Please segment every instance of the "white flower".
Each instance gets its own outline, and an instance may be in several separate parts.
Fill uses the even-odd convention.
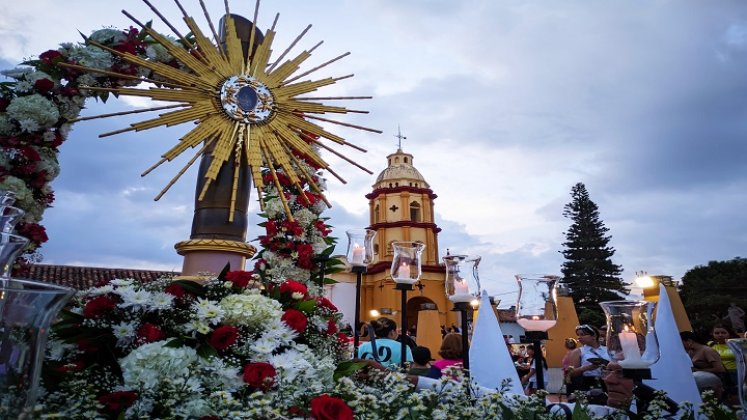
[[[49,128],[56,124],[59,119],[59,111],[52,101],[38,94],[23,96],[14,98],[8,106],[6,110],[9,117],[18,121],[22,131],[32,132],[42,128]]]
[[[114,279],[110,281],[110,285],[111,284],[115,286],[129,286],[133,284],[134,280],[132,279]]]
[[[193,311],[195,311],[195,316],[202,321],[209,321],[209,323],[216,324],[222,320],[225,314],[225,310],[215,303],[209,300],[201,298],[198,299],[192,306]]]
[[[92,46],[85,47],[76,47],[71,50],[69,54],[70,59],[77,62],[81,65],[98,69],[109,70],[113,64],[113,58],[110,53],[100,48]]]
[[[224,322],[229,325],[245,325],[251,327],[259,327],[271,319],[279,319],[282,315],[282,307],[279,302],[261,295],[255,294],[246,295],[242,294],[231,294],[222,299],[219,305],[225,312]]]
[[[143,345],[135,349],[129,354],[120,360],[120,364],[125,387],[153,389],[165,378],[173,379],[178,378],[187,378],[191,376],[191,371],[199,358],[195,350],[189,347],[165,347],[166,341],[161,341]]]
[[[151,296],[150,308],[153,310],[161,310],[170,308],[172,305],[174,300],[174,296],[170,294],[163,292],[154,292]]]
[[[113,333],[118,340],[117,344],[120,346],[128,345],[134,340],[136,333],[136,324],[129,322],[122,322],[112,327]]]
[[[185,325],[185,329],[189,332],[191,331],[195,331],[202,334],[206,334],[210,332],[209,324],[203,321],[194,319]]]
[[[267,356],[271,355],[274,350],[278,347],[278,342],[270,337],[261,337],[253,342],[250,347],[251,351],[261,356]]]
[[[151,299],[152,293],[146,290],[140,290],[128,289],[127,292],[120,294],[123,302],[117,305],[123,308],[131,306],[145,307],[150,303]]]

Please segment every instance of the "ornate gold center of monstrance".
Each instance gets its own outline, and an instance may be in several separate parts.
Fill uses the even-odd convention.
[[[290,58],[284,58],[309,29],[310,24],[278,58],[271,58],[277,18],[262,40],[254,40],[259,3],[255,3],[254,20],[250,33],[249,45],[256,46],[252,53],[244,54],[234,18],[230,13],[226,0],[221,43],[202,0],[201,5],[213,36],[211,41],[176,0],[191,36],[186,38],[147,0],[143,0],[171,30],[180,41],[174,42],[124,11],[150,38],[168,51],[180,64],[179,68],[108,48],[91,40],[86,42],[104,49],[130,63],[149,69],[154,75],[149,79],[73,65],[68,66],[96,73],[105,73],[128,79],[136,79],[154,84],[146,88],[117,88],[85,87],[90,90],[109,91],[124,95],[137,96],[175,103],[169,108],[179,108],[154,118],[131,124],[129,128],[103,134],[99,137],[133,131],[141,131],[158,127],[197,123],[174,146],[163,154],[161,160],[143,173],[144,176],[160,165],[177,157],[191,148],[200,147],[194,156],[155,198],[159,199],[201,155],[210,154],[211,159],[198,200],[202,200],[223,166],[229,163],[234,163],[233,195],[230,199],[229,223],[233,217],[240,166],[249,164],[253,182],[261,201],[264,185],[262,170],[268,170],[278,190],[282,190],[276,171],[282,171],[300,192],[302,179],[329,204],[311,175],[306,172],[296,156],[304,156],[314,164],[344,182],[317,153],[312,146],[317,145],[365,171],[372,173],[327,145],[325,141],[365,150],[326,130],[312,120],[373,132],[380,131],[318,116],[324,114],[367,113],[338,106],[326,105],[321,101],[371,99],[367,96],[349,97],[321,97],[303,96],[353,75],[312,80],[302,78],[350,54],[345,53],[309,70],[299,73],[302,64],[321,43]],[[293,219],[288,203],[283,194],[279,194],[289,219]],[[155,107],[148,110],[160,110],[170,107]],[[299,194],[300,199],[307,200],[304,194]],[[101,116],[123,115],[119,113]]]

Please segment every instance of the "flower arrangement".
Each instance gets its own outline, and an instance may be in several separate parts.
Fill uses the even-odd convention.
[[[16,226],[17,233],[30,239],[30,243],[14,268],[16,273],[24,273],[28,260],[37,261],[42,257],[37,251],[48,238],[42,222],[44,211],[53,203],[55,196],[50,184],[59,174],[58,154],[60,145],[65,141],[87,98],[92,97],[106,101],[109,93],[86,90],[83,86],[113,87],[137,85],[139,76],[148,77],[149,70],[134,66],[100,48],[82,43],[64,43],[57,49],[49,50],[39,55],[38,59],[24,62],[23,67],[1,72],[11,80],[0,83],[0,180],[0,190],[15,191],[17,199],[15,205],[25,211],[24,219]],[[123,31],[108,28],[95,31],[87,37],[108,47],[174,66],[180,66],[164,49],[134,28]],[[132,77],[125,78],[102,73],[87,73],[63,65],[83,65]]]
[[[130,279],[117,279],[79,293],[72,307],[63,312],[62,321],[56,324],[50,337],[44,380],[47,393],[44,399],[45,410],[57,413],[67,418],[94,417],[158,418],[211,416],[247,418],[282,416],[309,405],[312,396],[319,396],[333,387],[333,375],[339,361],[349,357],[347,343],[338,339],[337,332],[340,315],[328,299],[310,296],[306,285],[289,279],[279,284],[263,285],[254,273],[237,271],[199,283],[165,278],[144,284]]]

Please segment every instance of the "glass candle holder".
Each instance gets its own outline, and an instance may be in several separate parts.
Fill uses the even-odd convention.
[[[613,361],[618,362],[625,369],[647,369],[659,359],[659,347],[652,319],[655,303],[644,301],[611,301],[600,303],[606,317],[607,326],[606,341],[607,349]]]
[[[528,331],[540,331],[544,332],[556,325],[557,321],[557,298],[556,287],[559,277],[552,275],[524,275],[520,274],[515,276],[519,286],[519,296],[517,306],[517,323],[523,328]]]
[[[348,238],[348,245],[346,255],[348,262],[355,267],[364,267],[372,263],[374,259],[373,243],[376,233],[376,231],[369,229],[354,229],[346,231]]]
[[[394,257],[393,258],[390,272],[393,279],[396,283],[409,284],[413,284],[418,281],[422,273],[421,262],[421,256],[422,252],[425,248],[424,244],[417,242],[404,241],[392,243]]]
[[[446,277],[445,282],[446,294],[449,300],[455,303],[466,302],[470,302],[479,297],[481,291],[478,273],[478,267],[481,260],[481,256],[457,255],[447,255],[442,258],[446,267]]]

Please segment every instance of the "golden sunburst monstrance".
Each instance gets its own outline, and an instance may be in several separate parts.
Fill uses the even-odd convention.
[[[264,185],[262,170],[268,168],[277,188],[281,189],[275,169],[281,169],[299,190],[302,179],[329,204],[318,186],[301,167],[294,153],[308,157],[317,166],[328,171],[345,183],[313,149],[310,144],[316,144],[367,172],[373,173],[319,141],[324,139],[366,152],[309,120],[311,119],[377,133],[381,131],[316,116],[313,114],[367,112],[322,104],[323,100],[370,99],[369,96],[347,97],[300,97],[351,76],[299,81],[305,76],[349,54],[345,53],[310,70],[297,74],[301,65],[321,42],[309,50],[302,51],[293,58],[282,61],[292,48],[309,29],[310,24],[278,58],[271,62],[272,47],[278,15],[252,54],[245,59],[234,18],[229,11],[227,0],[223,20],[223,43],[219,39],[202,0],[200,4],[210,27],[214,41],[205,35],[177,0],[175,1],[191,34],[190,40],[178,32],[148,0],[143,0],[178,37],[182,45],[178,45],[124,11],[143,31],[164,48],[183,65],[181,69],[108,48],[91,40],[86,42],[104,49],[128,62],[148,69],[162,81],[146,89],[85,87],[91,90],[108,91],[123,95],[146,97],[159,101],[174,102],[176,110],[160,114],[154,118],[131,124],[129,128],[99,135],[103,137],[131,131],[139,131],[194,122],[197,126],[180,138],[177,144],[163,154],[160,161],[144,172],[143,176],[165,162],[172,160],[191,148],[202,145],[196,154],[167,185],[155,199],[159,199],[200,156],[209,153],[212,158],[198,200],[202,200],[222,167],[231,161],[235,161],[229,222],[233,221],[239,173],[242,162],[250,166],[253,182],[261,197]],[[255,32],[259,4],[257,0],[248,45],[255,45]],[[132,76],[79,66],[73,66],[83,70],[128,78]],[[289,206],[283,194],[279,194],[288,216],[292,219]],[[170,107],[156,107],[149,110],[165,109]],[[119,113],[100,116],[123,115]]]

